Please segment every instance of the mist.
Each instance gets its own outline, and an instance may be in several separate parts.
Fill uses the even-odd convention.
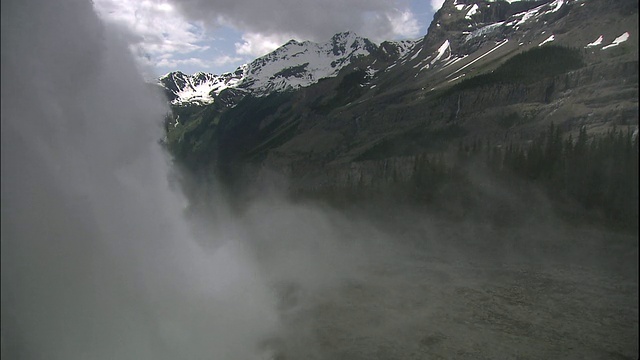
[[[169,160],[158,143],[163,136],[161,124],[168,109],[161,98],[143,80],[118,32],[101,25],[89,1],[37,1],[2,2],[2,356],[15,359],[100,359],[253,358],[260,354],[259,343],[278,329],[274,298],[250,256],[237,240],[222,232],[208,237],[224,236],[215,252],[204,252],[182,214],[187,201],[168,184]]]
[[[208,198],[209,209],[187,220],[188,201],[174,180],[180,176],[159,141],[164,137],[162,123],[169,109],[160,92],[145,82],[130,54],[125,33],[100,22],[89,2],[69,0],[56,3],[41,1],[2,2],[2,355],[14,359],[239,359],[268,358],[284,351],[309,355],[317,352],[309,324],[294,327],[287,317],[319,303],[318,295],[362,275],[361,269],[383,249],[375,245],[382,236],[364,222],[347,220],[329,209],[313,205],[293,205],[277,194],[254,201],[242,215],[230,208],[221,194]]]
[[[240,207],[230,204],[222,186],[189,182],[161,147],[163,119],[169,110],[161,94],[144,81],[130,54],[124,33],[99,22],[89,2],[70,0],[54,2],[30,0],[2,3],[2,182],[1,186],[2,356],[11,359],[285,359],[468,358],[594,358],[638,355],[638,318],[637,235],[619,234],[597,228],[575,228],[552,216],[543,195],[528,200],[480,176],[480,196],[493,204],[477,210],[478,216],[455,220],[409,206],[374,204],[366,208],[337,209],[321,202],[293,201],[283,192],[260,189]],[[526,219],[513,226],[494,226],[485,216],[493,206]]]

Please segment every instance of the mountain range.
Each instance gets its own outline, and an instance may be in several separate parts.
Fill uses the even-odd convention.
[[[384,42],[378,45],[351,32],[337,34],[326,43],[289,41],[278,49],[231,72],[219,75],[200,73],[189,75],[174,71],[158,79],[173,109],[166,123],[166,144],[176,159],[190,169],[200,173],[214,173],[233,184],[260,182],[275,173],[288,177],[289,188],[304,191],[366,187],[376,188],[386,184],[408,182],[415,177],[419,162],[425,157],[449,159],[453,150],[480,143],[495,149],[532,144],[550,125],[562,130],[564,137],[578,138],[580,130],[595,138],[615,127],[638,132],[638,2],[605,0],[544,0],[518,1],[446,0],[432,21],[425,36],[420,39]]]
[[[320,44],[308,41],[302,42],[291,40],[274,51],[238,68],[232,73],[217,75],[200,72],[193,75],[187,75],[181,72],[170,72],[159,79],[160,84],[166,89],[173,105],[198,104],[212,104],[224,89],[234,89],[248,95],[265,96],[271,93],[292,90],[311,85],[324,78],[335,77],[341,69],[355,61],[359,57],[370,56],[379,51],[378,47],[370,41],[351,32],[335,34],[330,41]],[[415,41],[401,41],[388,44],[399,56],[415,45]]]

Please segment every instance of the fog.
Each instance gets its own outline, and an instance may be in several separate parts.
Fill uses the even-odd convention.
[[[276,351],[275,341],[288,332],[282,325],[282,309],[291,307],[293,297],[305,296],[296,284],[305,284],[305,291],[316,294],[356,275],[367,256],[361,248],[362,240],[376,232],[362,224],[351,224],[316,207],[294,207],[276,196],[258,201],[242,216],[236,215],[218,196],[200,222],[186,220],[187,200],[170,180],[176,177],[169,158],[160,145],[163,118],[169,109],[160,94],[143,81],[118,30],[101,25],[89,2],[68,0],[63,2],[27,1],[2,3],[2,356],[18,359],[206,359],[240,359],[263,358]]]
[[[89,2],[70,0],[56,2],[29,0],[2,3],[2,186],[2,258],[2,356],[11,359],[268,359],[493,358],[520,356],[527,358],[594,358],[637,355],[638,320],[637,236],[571,227],[549,215],[544,198],[526,207],[512,205],[507,212],[527,214],[517,227],[495,227],[485,216],[453,221],[427,211],[406,207],[376,206],[366,209],[338,210],[322,203],[294,202],[278,191],[263,191],[239,208],[231,205],[215,184],[204,184],[198,207],[179,191],[187,186],[191,201],[199,191],[173,165],[158,141],[163,137],[162,122],[168,109],[160,94],[144,82],[118,30],[101,25]],[[496,184],[483,184],[488,199],[507,204],[522,204],[522,199]]]
[[[221,243],[215,252],[204,252],[182,215],[186,200],[170,188],[168,159],[157,142],[162,138],[161,124],[167,109],[160,97],[143,82],[124,42],[99,22],[89,1],[23,1],[2,3],[2,357],[21,359],[101,359],[252,358],[261,352],[255,346],[279,329],[274,299],[253,259],[230,233],[209,234]]]

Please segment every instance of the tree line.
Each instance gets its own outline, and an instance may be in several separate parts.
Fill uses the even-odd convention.
[[[622,129],[613,128],[602,134],[589,136],[585,127],[581,128],[575,139],[572,134],[565,136],[562,129],[552,123],[547,129],[534,139],[527,143],[511,143],[499,146],[492,145],[487,141],[475,141],[469,145],[461,144],[458,150],[458,159],[463,161],[483,156],[491,172],[505,176],[512,176],[538,185],[546,191],[551,199],[563,202],[569,201],[579,204],[587,210],[600,212],[606,220],[621,225],[638,227],[638,136],[630,128]]]

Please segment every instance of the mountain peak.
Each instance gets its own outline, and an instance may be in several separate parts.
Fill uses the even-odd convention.
[[[172,94],[172,104],[181,104],[193,102],[209,104],[215,101],[215,97],[223,90],[231,87],[240,89],[257,96],[262,96],[274,92],[308,86],[323,78],[336,76],[341,69],[351,63],[355,58],[368,55],[376,51],[377,47],[369,40],[358,36],[352,31],[346,31],[334,35],[327,43],[317,43],[308,41],[302,42],[292,39],[277,49],[240,67],[233,72],[217,75],[199,72],[190,76],[179,72],[175,72],[165,75],[159,79],[160,84]]]
[[[338,41],[350,38],[357,37],[357,36],[354,32],[347,30],[348,31],[339,32],[332,36],[331,40],[334,41]]]
[[[295,45],[299,45],[303,44],[294,39],[291,39],[283,45],[281,46],[285,47],[283,46]]]

